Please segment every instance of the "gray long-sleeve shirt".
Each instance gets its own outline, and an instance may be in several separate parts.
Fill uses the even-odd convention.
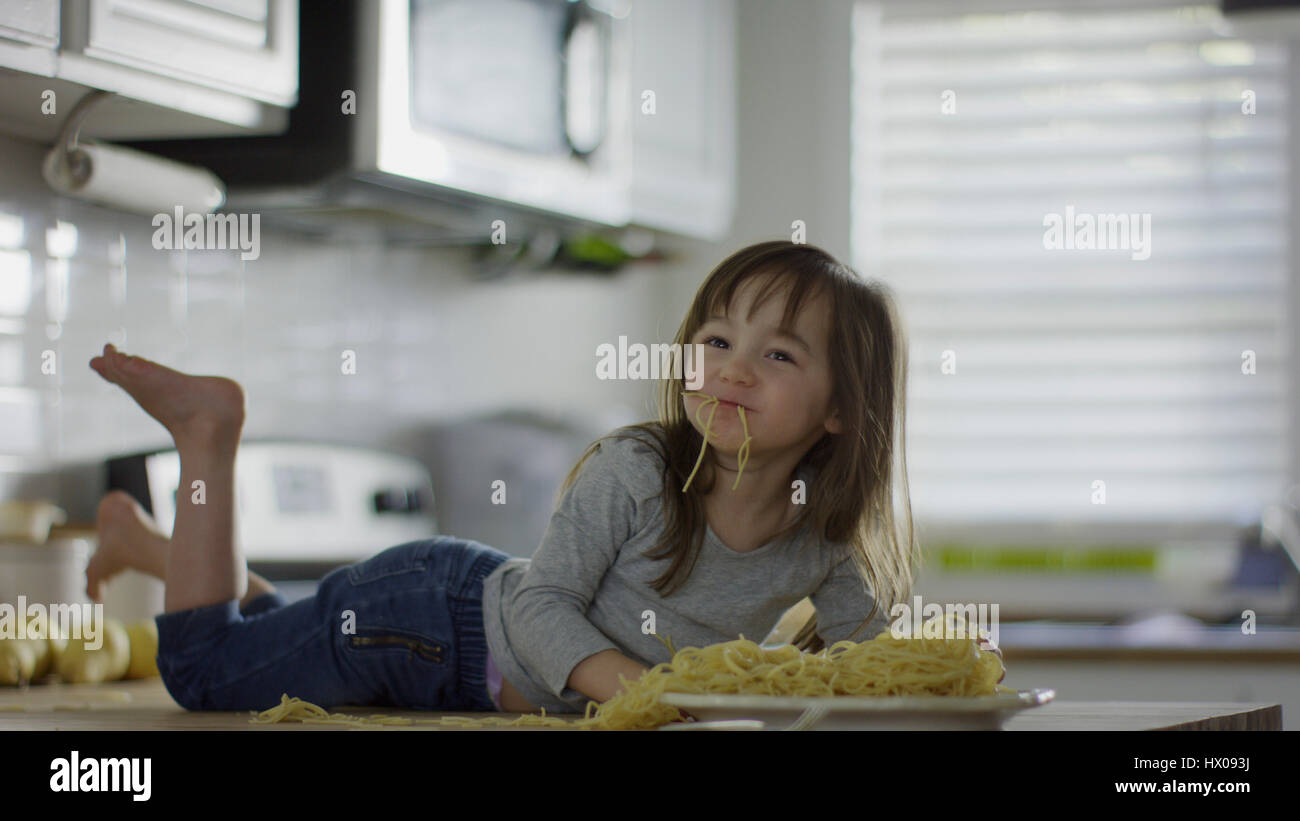
[[[790,607],[808,595],[817,611],[819,636],[829,645],[843,639],[866,642],[888,626],[887,615],[879,611],[865,629],[850,637],[874,602],[843,544],[832,545],[811,537],[807,526],[794,536],[739,554],[724,545],[709,526],[697,562],[686,583],[665,599],[648,584],[667,569],[669,561],[648,559],[640,554],[655,547],[665,528],[661,460],[646,441],[613,439],[603,441],[562,498],[533,557],[508,559],[485,579],[483,594],[484,627],[488,647],[501,673],[533,704],[555,713],[583,712],[590,698],[566,685],[576,664],[599,651],[614,649],[649,668],[672,657],[658,637],[642,630],[653,610],[655,634],[671,637],[674,647],[702,647],[743,637],[760,643]],[[811,493],[813,473],[801,466],[800,473]]]

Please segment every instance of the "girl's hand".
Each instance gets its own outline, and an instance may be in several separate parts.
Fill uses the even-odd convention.
[[[1002,667],[1002,674],[997,683],[1001,683],[1005,678],[1006,674],[1006,670],[1002,653],[998,647],[988,638],[984,636],[980,636],[977,640],[977,645],[981,650],[991,652],[997,655],[999,662]]]

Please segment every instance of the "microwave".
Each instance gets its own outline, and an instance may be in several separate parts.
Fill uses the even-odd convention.
[[[428,183],[611,225],[625,225],[629,221],[630,127],[629,49],[624,22],[594,0],[384,0],[363,4],[360,47],[362,88],[373,97],[373,112],[361,117],[359,162],[366,173]]]
[[[433,224],[481,237],[495,218],[513,218],[514,224],[554,226],[578,223],[622,227],[631,221],[632,127],[630,0],[324,0],[300,5],[300,96],[284,135],[131,142],[132,146],[209,168],[228,185],[227,208],[306,218],[301,227],[311,228],[322,217],[327,227],[377,213],[388,227],[395,215],[415,224]]]

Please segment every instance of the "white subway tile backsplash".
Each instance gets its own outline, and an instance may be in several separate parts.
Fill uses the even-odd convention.
[[[25,231],[23,218],[19,215],[0,211],[0,249],[20,248],[23,244]]]
[[[41,393],[37,390],[13,387],[0,390],[0,452],[10,456],[22,456],[45,457],[45,448]]]
[[[20,338],[0,336],[0,385],[10,386],[31,385],[32,377],[25,366],[25,354],[26,346]]]
[[[67,319],[68,307],[69,261],[65,258],[51,258],[45,262],[45,310],[47,323],[62,323]]]
[[[21,249],[13,250],[0,250],[0,315],[25,315],[29,309],[32,301],[33,282],[32,261],[30,252]]]
[[[45,248],[47,256],[54,258],[70,258],[77,253],[79,233],[75,225],[57,219],[54,226],[45,230]]]

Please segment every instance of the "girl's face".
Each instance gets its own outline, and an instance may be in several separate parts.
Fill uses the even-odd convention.
[[[751,438],[750,453],[792,451],[801,456],[827,432],[837,433],[842,429],[838,416],[829,409],[832,389],[828,345],[829,308],[823,297],[806,302],[796,321],[795,338],[782,334],[778,328],[785,300],[776,294],[750,320],[746,319],[758,283],[752,278],[737,291],[728,317],[714,316],[704,323],[688,342],[703,345],[701,391],[722,399],[714,411],[709,440],[725,452],[735,453],[745,437],[736,403],[744,407]],[[685,409],[692,424],[702,435],[711,410],[705,397],[685,396]]]

